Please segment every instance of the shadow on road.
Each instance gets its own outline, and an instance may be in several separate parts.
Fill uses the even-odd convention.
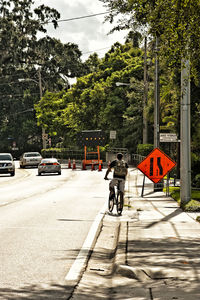
[[[22,300],[26,299],[33,300],[57,300],[62,299],[68,300],[70,299],[79,300],[118,299],[137,299],[138,295],[142,295],[144,299],[151,299],[150,295],[158,300],[163,300],[163,291],[169,294],[169,299],[180,299],[184,300],[193,299],[200,299],[200,294],[198,270],[200,266],[199,256],[200,244],[198,239],[188,239],[180,240],[174,237],[169,237],[165,239],[149,239],[139,240],[132,237],[128,243],[128,265],[137,268],[145,269],[146,268],[151,269],[158,268],[163,271],[163,278],[150,279],[146,282],[141,282],[135,279],[117,274],[112,274],[104,273],[104,268],[109,259],[112,260],[114,256],[109,253],[109,258],[105,253],[104,247],[100,248],[92,254],[93,268],[88,268],[86,272],[89,280],[83,284],[81,289],[76,290],[72,298],[73,287],[69,285],[31,285],[27,285],[16,288],[0,288],[0,299],[5,300]],[[188,273],[189,269],[193,269],[193,282],[189,281]],[[173,275],[173,270],[179,271],[175,273],[181,275],[185,274],[185,278],[180,278]],[[172,270],[171,276],[164,277],[166,269]],[[124,242],[118,244],[118,250],[123,250],[125,246]],[[173,298],[177,295],[183,295],[179,298]],[[66,259],[68,259],[69,254],[66,253]],[[95,272],[95,263],[98,268]],[[72,249],[72,252],[76,251]]]

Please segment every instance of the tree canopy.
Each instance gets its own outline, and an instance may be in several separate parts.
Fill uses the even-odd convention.
[[[14,141],[23,148],[29,147],[29,141],[34,141],[38,148],[41,137],[41,128],[38,128],[33,110],[34,104],[38,102],[41,96],[46,90],[53,91],[58,91],[69,88],[69,83],[68,78],[79,76],[85,72],[84,64],[81,61],[81,53],[76,44],[68,43],[64,44],[59,40],[51,38],[47,35],[45,26],[48,22],[52,22],[56,30],[58,25],[57,22],[60,17],[60,13],[56,10],[43,5],[33,9],[34,0],[29,0],[24,1],[16,0],[4,1],[0,0],[0,75],[1,79],[0,90],[1,99],[0,106],[0,121],[1,125],[0,132],[1,143],[0,148],[5,149]],[[38,33],[43,33],[44,37],[38,39]],[[41,75],[41,86],[39,82],[39,75]]]
[[[144,34],[148,34],[149,36],[154,38],[158,35],[160,42],[160,48],[159,55],[166,57],[168,65],[176,66],[180,65],[180,59],[189,55],[191,62],[193,75],[196,76],[199,63],[200,51],[199,47],[200,39],[200,9],[199,0],[190,1],[190,0],[142,0],[98,0],[104,3],[109,10],[109,15],[105,18],[112,23],[115,17],[122,13],[123,17],[118,22],[118,26],[114,26],[113,30],[119,30],[125,28],[131,28],[134,30],[140,31]]]
[[[91,72],[85,76],[79,77],[71,89],[62,95],[62,100],[59,105],[58,111],[62,112],[59,116],[61,127],[53,126],[55,120],[50,113],[51,109],[49,99],[56,105],[57,101],[57,94],[53,97],[44,97],[36,106],[37,117],[40,125],[46,126],[49,131],[53,129],[59,135],[63,130],[62,125],[65,129],[65,136],[67,140],[68,134],[73,135],[75,140],[77,132],[84,130],[93,130],[102,129],[109,137],[109,130],[117,130],[117,136],[116,145],[135,149],[135,140],[141,141],[142,125],[142,112],[141,106],[143,97],[142,94],[141,80],[143,80],[143,51],[138,48],[132,48],[132,43],[128,43],[124,45],[117,43],[106,53],[104,59],[97,59],[97,55],[92,55],[88,60]],[[130,86],[123,86],[117,87],[115,83],[120,81],[130,84]],[[130,79],[134,77],[134,82],[130,83]],[[63,103],[65,107],[62,111]]]

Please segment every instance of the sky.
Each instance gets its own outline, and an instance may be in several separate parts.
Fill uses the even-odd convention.
[[[112,29],[113,25],[108,22],[104,23],[105,14],[93,17],[76,20],[69,21],[59,22],[59,27],[55,30],[52,24],[50,24],[46,27],[48,35],[55,38],[60,39],[62,43],[76,43],[83,54],[81,58],[83,60],[87,59],[88,56],[94,52],[97,52],[99,57],[103,57],[103,56],[109,49],[114,43],[118,41],[123,44],[125,41],[125,36],[127,35],[127,31],[118,32],[108,35],[108,31]],[[56,9],[61,15],[60,20],[85,16],[93,14],[103,13],[107,10],[99,0],[35,0],[35,5],[38,6],[42,4]]]

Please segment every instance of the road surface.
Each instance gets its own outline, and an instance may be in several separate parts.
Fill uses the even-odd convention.
[[[5,175],[0,175],[0,290],[0,299],[66,299],[66,285],[65,278],[70,268],[77,256],[86,238],[92,224],[96,216],[105,203],[108,195],[108,183],[103,180],[104,172],[93,171],[89,170],[83,171],[78,169],[74,170],[63,168],[61,176],[52,174],[37,176],[37,168],[32,168],[20,169],[16,167],[16,177],[12,177]]]

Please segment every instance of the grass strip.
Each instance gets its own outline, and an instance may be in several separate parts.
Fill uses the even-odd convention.
[[[180,206],[184,211],[193,212],[199,212],[200,210],[200,191],[198,190],[191,190],[191,199],[187,204],[183,204],[181,203],[180,194],[180,187],[169,187],[169,192],[171,197],[176,201],[177,201]],[[166,188],[164,188],[164,191],[166,191]]]

